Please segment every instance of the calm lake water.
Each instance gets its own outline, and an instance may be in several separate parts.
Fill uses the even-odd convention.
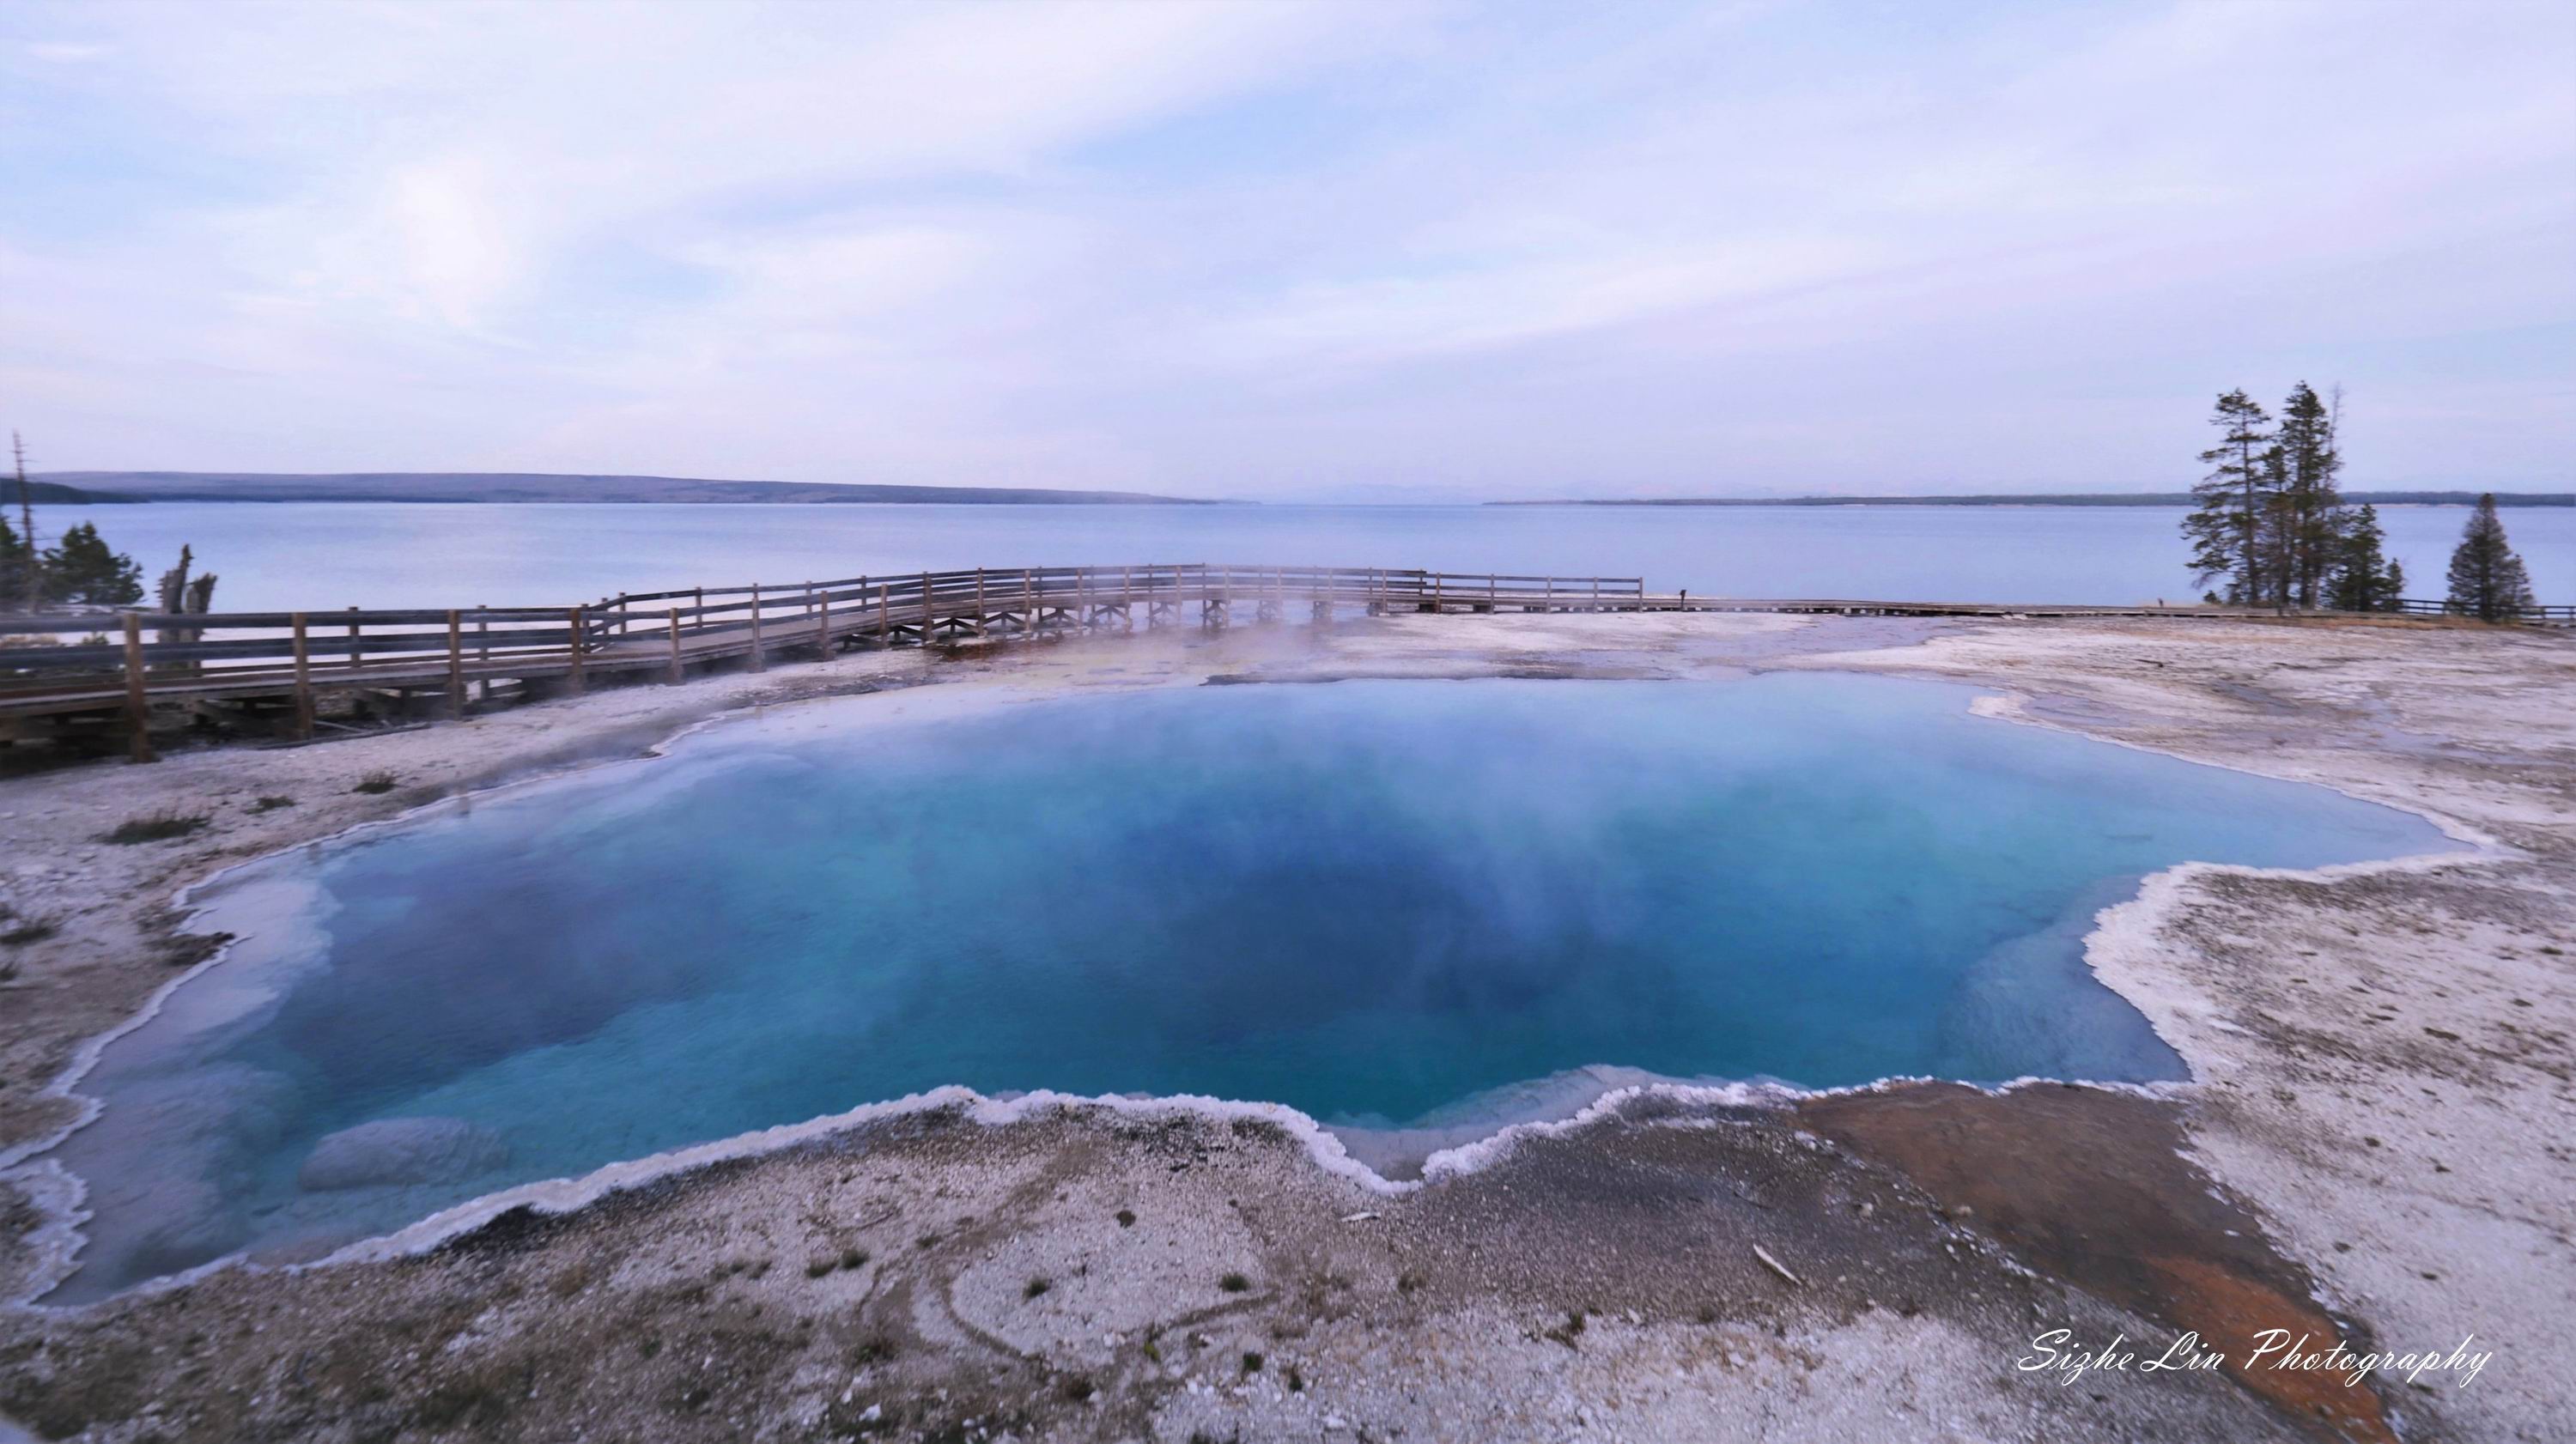
[[[1220,506],[537,505],[157,503],[39,512],[46,535],[85,518],[156,576],[187,542],[220,580],[220,610],[323,610],[353,606],[564,605],[624,592],[821,579],[965,567],[1183,562],[1350,566],[1644,577],[1651,588],[1736,596],[2121,604],[2193,598],[2176,510],[2141,508],[1703,508]],[[2508,510],[2505,521],[2544,602],[2576,601],[2576,507]],[[2381,515],[2414,597],[2440,597],[2449,554],[2469,513],[2463,508],[2382,508]]]
[[[1885,1076],[2176,1078],[2180,1062],[2080,958],[2092,912],[2182,858],[2300,867],[2445,849],[2424,821],[2335,794],[1971,716],[1969,688],[1839,675],[1785,674],[1722,683],[1356,682],[997,701],[941,690],[780,711],[687,738],[669,755],[489,797],[357,840],[271,859],[225,885],[210,921],[246,940],[107,1052],[83,1086],[107,1104],[57,1155],[90,1184],[90,1244],[64,1302],[246,1248],[297,1253],[391,1228],[478,1193],[959,1082],[984,1090],[1188,1093],[1293,1104],[1358,1140],[1399,1127],[1487,1132],[1576,1069],[1845,1085]]]

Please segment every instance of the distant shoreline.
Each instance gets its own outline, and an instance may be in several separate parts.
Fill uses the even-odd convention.
[[[2189,493],[2041,494],[1974,494],[1922,496],[1817,496],[1786,498],[1681,498],[1575,499],[1486,502],[1488,506],[1693,507],[1844,507],[1877,506],[2023,507],[2120,507],[2159,508],[2190,507],[2194,501]],[[2474,506],[2482,493],[2470,491],[2363,491],[2346,493],[2342,500],[2353,505]],[[2496,493],[2497,507],[2576,507],[2576,493]]]
[[[1035,488],[778,482],[644,476],[512,473],[374,473],[318,474],[60,471],[28,478],[39,505],[99,505],[155,502],[506,504],[708,504],[1092,506],[1262,506],[1259,501],[1165,496],[1146,493]],[[1458,507],[1808,508],[1863,507],[2186,508],[2194,503],[2187,492],[1832,496],[1555,499],[1435,502],[1311,503],[1319,506]],[[2343,500],[2354,505],[2472,507],[2481,493],[2469,491],[2384,490],[2347,492]],[[2576,507],[2576,492],[2494,493],[2501,508]],[[0,499],[16,504],[15,482],[0,477]]]
[[[72,490],[97,503],[171,501],[222,502],[375,502],[465,504],[594,504],[647,503],[1093,505],[1250,505],[1143,493],[1032,488],[775,482],[653,476],[521,473],[364,473],[318,474],[60,471],[29,478],[41,504],[49,487]]]

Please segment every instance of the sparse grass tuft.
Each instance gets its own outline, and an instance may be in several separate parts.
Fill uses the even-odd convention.
[[[805,1271],[807,1278],[821,1278],[833,1272],[837,1266],[837,1260],[829,1255],[817,1255],[809,1259]]]
[[[1420,1272],[1413,1270],[1401,1271],[1394,1284],[1399,1293],[1409,1294],[1420,1289],[1426,1281]]]
[[[1585,1313],[1580,1309],[1569,1312],[1563,1323],[1545,1332],[1543,1336],[1570,1349],[1577,1348],[1576,1340],[1585,1330],[1587,1322]]]
[[[263,795],[256,798],[249,810],[254,813],[264,813],[294,806],[297,802],[292,796],[282,795]]]
[[[856,1247],[847,1247],[840,1253],[838,1260],[839,1268],[846,1270],[855,1270],[867,1265],[871,1256],[867,1250]]]
[[[101,837],[102,842],[115,845],[129,845],[182,838],[194,834],[210,824],[209,814],[191,814],[166,810],[126,819]]]
[[[1090,1401],[1096,1392],[1096,1387],[1090,1379],[1077,1376],[1065,1380],[1061,1387],[1063,1396],[1071,1402],[1082,1403]]]
[[[1041,1277],[1031,1277],[1025,1285],[1023,1292],[1024,1299],[1033,1300],[1049,1292],[1052,1286],[1048,1279]]]
[[[379,769],[365,773],[352,789],[354,793],[376,795],[391,792],[398,784],[398,779],[391,771]]]
[[[1247,1351],[1241,1355],[1241,1372],[1247,1376],[1260,1372],[1265,1362],[1264,1356],[1257,1352]]]
[[[1123,1208],[1117,1211],[1115,1215],[1116,1220],[1122,1228],[1133,1227],[1138,1217],[1132,1210]]]
[[[1292,1393],[1303,1393],[1307,1384],[1300,1369],[1292,1364],[1286,1371],[1285,1380],[1288,1391]]]
[[[1252,1286],[1248,1277],[1239,1272],[1228,1272],[1219,1279],[1218,1285],[1222,1291],[1229,1293],[1241,1293],[1249,1291]]]

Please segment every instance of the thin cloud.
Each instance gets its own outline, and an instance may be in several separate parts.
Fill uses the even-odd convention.
[[[0,378],[57,465],[315,470],[492,466],[860,480],[1138,487],[1273,498],[2178,485],[2209,392],[2340,376],[2355,394],[2357,484],[2567,486],[2576,416],[2576,14],[2531,6],[2270,4],[2007,9],[1928,24],[1846,10],[1261,6],[296,5],[188,8],[27,4],[1,12]]]

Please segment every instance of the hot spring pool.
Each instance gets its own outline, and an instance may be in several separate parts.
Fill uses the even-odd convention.
[[[1353,682],[997,700],[955,688],[815,705],[711,728],[653,759],[505,792],[244,869],[207,893],[212,925],[243,934],[231,957],[175,990],[157,1017],[110,1045],[81,1087],[106,1105],[54,1155],[91,1187],[84,1264],[55,1299],[85,1299],[238,1250],[302,1257],[497,1188],[960,1082],[986,1092],[1187,1093],[1288,1103],[1364,1142],[1399,1127],[1455,1139],[1640,1073],[1842,1086],[1891,1075],[2163,1080],[2182,1069],[2136,1011],[2089,976],[2079,946],[2092,914],[2152,871],[2188,859],[2306,867],[2449,848],[2423,820],[2337,795],[1971,716],[1969,688],[1838,675],[1786,674],[1723,682]]]

